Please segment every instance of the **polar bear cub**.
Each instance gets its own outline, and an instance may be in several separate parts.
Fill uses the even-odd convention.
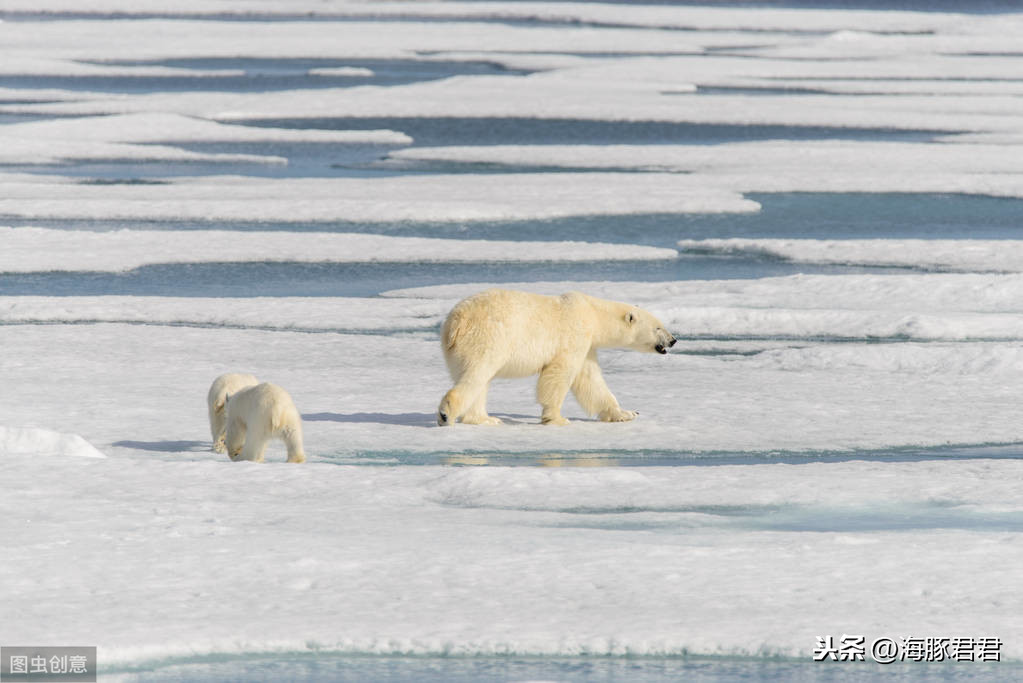
[[[215,452],[222,453],[226,452],[225,442],[226,424],[225,403],[228,395],[236,393],[242,389],[259,383],[258,379],[251,374],[239,373],[226,373],[217,377],[212,384],[208,392],[207,401],[210,427],[213,444],[211,449]]]
[[[287,462],[302,463],[306,459],[303,447],[301,418],[290,396],[282,387],[269,383],[261,383],[241,390],[228,396],[226,403],[226,438],[225,443],[229,457],[233,460],[248,460],[263,463],[265,449],[271,438],[280,438],[287,446]]]
[[[677,340],[652,313],[628,304],[601,299],[577,292],[548,296],[516,291],[493,289],[472,296],[458,303],[447,316],[440,333],[443,353],[454,384],[441,401],[437,415],[438,425],[450,425],[459,419],[466,424],[499,424],[501,420],[487,415],[486,402],[489,383],[494,377],[509,378],[538,375],[537,398],[542,407],[541,423],[561,425],[569,423],[560,412],[569,389],[587,413],[605,421],[627,421],[636,418],[637,412],[622,409],[602,377],[597,357],[598,348],[617,347],[664,354]]]

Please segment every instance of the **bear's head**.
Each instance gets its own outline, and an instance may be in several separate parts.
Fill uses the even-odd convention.
[[[668,348],[673,347],[677,340],[655,316],[640,308],[633,306],[627,306],[623,314],[622,321],[625,328],[625,343],[622,345],[635,350],[654,352],[666,354]]]

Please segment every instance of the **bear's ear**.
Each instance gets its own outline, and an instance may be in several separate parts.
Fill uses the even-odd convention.
[[[635,321],[635,315],[630,311],[625,317],[627,323],[632,325]]]

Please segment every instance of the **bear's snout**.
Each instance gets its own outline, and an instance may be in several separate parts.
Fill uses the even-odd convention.
[[[663,355],[668,353],[667,348],[673,347],[676,344],[677,340],[673,335],[668,334],[669,340],[663,342],[659,342],[654,346],[655,351]]]

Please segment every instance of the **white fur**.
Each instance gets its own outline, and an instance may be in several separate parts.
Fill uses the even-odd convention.
[[[269,383],[262,383],[244,389],[228,397],[226,409],[226,445],[229,456],[232,460],[247,460],[263,462],[265,449],[270,439],[277,438],[283,440],[287,448],[287,462],[301,463],[305,461],[302,439],[301,418],[290,396],[282,387]]]
[[[208,392],[207,400],[210,429],[213,442],[212,451],[220,453],[226,452],[225,441],[226,428],[225,401],[229,394],[233,394],[247,387],[260,383],[253,375],[242,373],[226,373],[217,377],[212,384]]]
[[[597,348],[618,347],[664,353],[676,340],[653,315],[635,306],[596,298],[577,292],[548,296],[515,291],[493,289],[471,296],[455,306],[444,322],[441,338],[443,350],[455,386],[444,396],[438,409],[438,424],[451,425],[458,419],[467,424],[499,424],[500,420],[486,414],[486,399],[489,382],[495,377],[523,377],[539,374],[537,396],[542,408],[542,422],[546,424],[564,424],[568,422],[560,413],[569,388],[585,411],[605,421],[627,421],[635,418],[636,412],[622,409],[604,381],[597,359]]]

